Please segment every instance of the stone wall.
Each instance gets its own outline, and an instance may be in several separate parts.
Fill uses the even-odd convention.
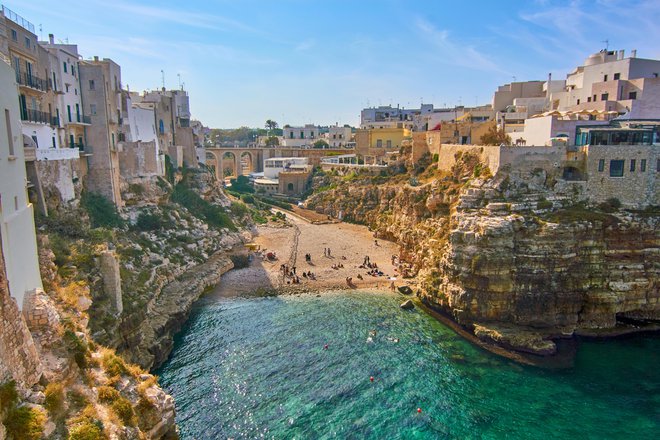
[[[5,270],[4,259],[2,248],[0,248],[0,382],[14,379],[21,387],[30,387],[38,382],[42,373],[42,367],[35,344],[22,314],[19,310],[14,300],[10,297]]]
[[[41,160],[35,162],[48,208],[58,207],[52,205],[57,205],[68,202],[77,198],[80,194],[80,180],[82,172],[81,169],[81,162],[85,159],[73,159],[69,160],[55,160],[45,161]]]
[[[660,153],[660,147],[656,146],[634,145],[622,145],[618,146],[589,146],[585,147],[587,159],[587,171],[588,177],[587,192],[590,199],[598,203],[603,202],[610,198],[617,198],[624,206],[640,208],[650,205],[660,205],[660,194],[656,183],[659,172],[656,168]],[[619,177],[610,176],[611,160],[624,160],[623,176]],[[631,171],[631,160],[635,160],[635,170]],[[599,164],[602,159],[603,170],[599,172]],[[645,170],[642,171],[642,160],[646,161]]]
[[[157,147],[154,141],[146,142],[141,142],[122,142],[122,150],[119,154],[119,167],[122,178],[129,180],[135,178],[153,176],[158,175]]]

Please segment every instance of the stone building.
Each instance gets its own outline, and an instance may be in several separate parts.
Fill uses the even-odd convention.
[[[310,147],[321,137],[319,127],[312,124],[307,124],[303,126],[296,127],[285,125],[283,129],[283,136],[282,147]]]
[[[91,192],[99,193],[111,201],[120,209],[123,204],[120,193],[119,166],[118,154],[120,149],[119,144],[124,135],[123,131],[125,107],[122,103],[121,72],[120,66],[110,59],[101,59],[95,56],[93,60],[80,61],[79,70],[84,112],[90,115],[91,125],[87,127],[87,143],[83,151],[87,154],[89,172],[87,180],[88,188]]]
[[[412,133],[409,129],[402,127],[394,128],[370,129],[358,129],[355,134],[356,152],[365,164],[371,164],[382,163],[387,152],[397,152],[401,147],[404,139],[409,139]]]

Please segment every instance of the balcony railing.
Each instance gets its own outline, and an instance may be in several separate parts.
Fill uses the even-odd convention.
[[[48,124],[50,124],[52,120],[51,114],[45,112],[36,110],[28,109],[22,109],[20,113],[21,113],[21,120],[29,122]]]
[[[4,16],[8,18],[22,27],[27,30],[34,34],[35,32],[35,28],[33,24],[26,20],[22,17],[3,5],[2,9]]]
[[[19,85],[28,87],[44,92],[48,91],[48,82],[34,75],[30,74],[29,76],[27,72],[16,72],[16,80]]]
[[[72,114],[68,123],[74,124],[78,123],[83,124],[91,124],[91,118],[92,117],[83,115],[77,114],[73,115]]]

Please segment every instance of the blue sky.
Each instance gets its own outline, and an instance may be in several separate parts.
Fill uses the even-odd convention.
[[[182,1],[76,0],[72,1],[12,0],[3,4],[41,28],[44,40],[50,32],[59,40],[77,44],[85,59],[95,55],[111,58],[122,66],[123,83],[138,91],[160,87],[162,68],[167,88],[178,88],[178,73],[190,94],[192,115],[210,127],[262,126],[269,117],[281,124],[359,124],[359,111],[368,105],[391,104],[417,108],[421,100],[441,106],[488,104],[497,86],[514,80],[545,79],[550,71],[555,79],[562,78],[590,54],[604,48],[607,38],[610,49],[637,49],[639,57],[660,59],[660,0],[551,1],[454,1],[372,0]]]

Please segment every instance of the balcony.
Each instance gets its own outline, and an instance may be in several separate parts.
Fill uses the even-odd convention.
[[[60,121],[59,116],[52,116],[51,119],[50,125],[54,127],[59,127],[60,125]]]
[[[2,7],[2,11],[5,17],[32,33],[35,34],[35,28],[33,24],[3,5]]]
[[[44,124],[51,124],[52,118],[50,114],[45,112],[29,109],[21,109],[20,114],[21,112],[21,120],[25,122],[39,123]]]
[[[66,123],[66,125],[91,125],[91,117],[83,115],[77,114],[76,115],[72,115]]]
[[[16,80],[19,86],[28,88],[42,92],[48,92],[48,82],[32,74],[29,75],[27,72],[17,72],[16,75]]]

